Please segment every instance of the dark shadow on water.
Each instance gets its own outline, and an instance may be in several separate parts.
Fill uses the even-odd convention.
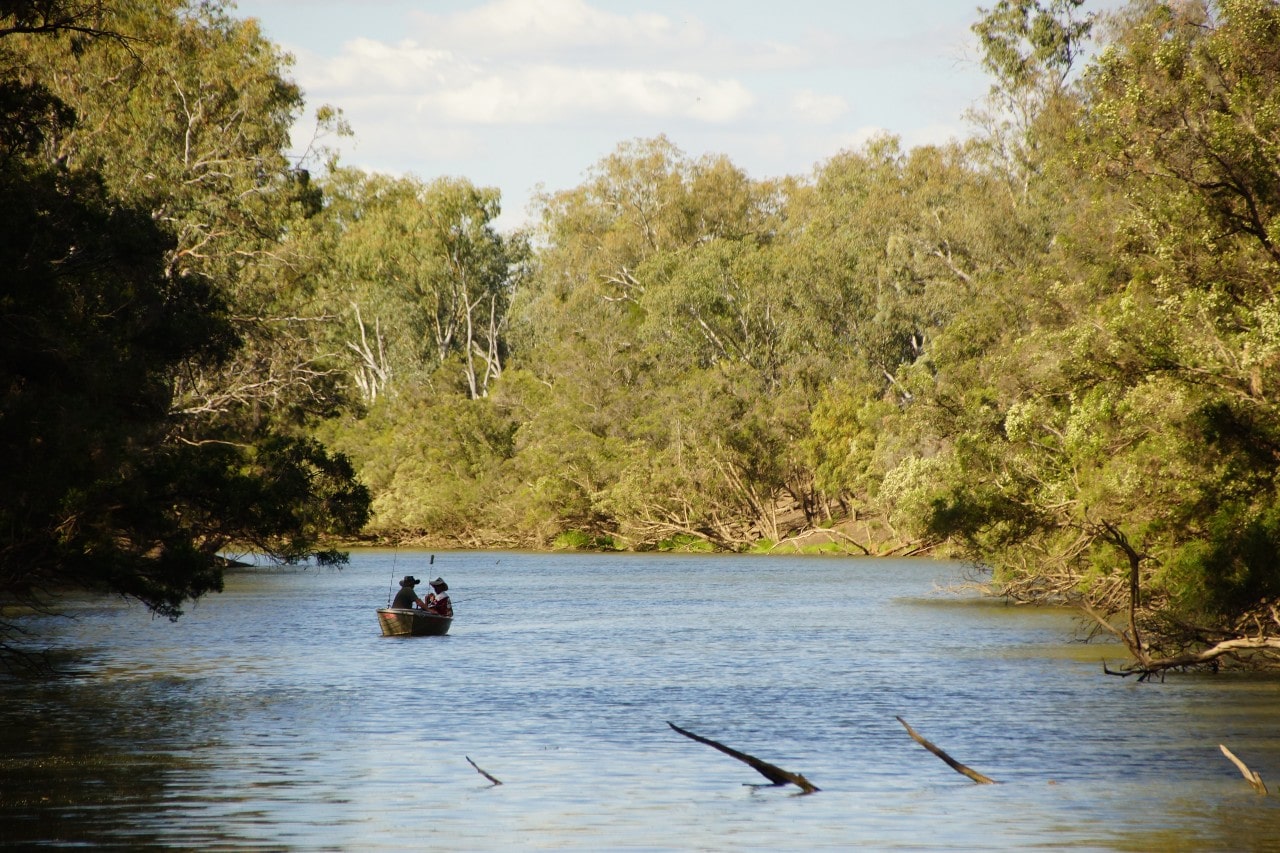
[[[43,845],[142,847],[173,843],[156,821],[162,805],[200,763],[189,752],[194,715],[182,684],[169,679],[109,681],[83,675],[92,666],[87,659],[62,652],[46,653],[45,662],[57,673],[0,680],[0,831],[0,845],[16,847]],[[180,840],[184,845],[198,840],[188,837]],[[217,843],[219,839],[203,839],[203,843]]]

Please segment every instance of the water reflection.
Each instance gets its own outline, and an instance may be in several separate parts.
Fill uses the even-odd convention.
[[[106,842],[148,845],[160,840],[137,822],[135,815],[166,799],[174,783],[190,774],[196,763],[187,747],[192,709],[177,699],[172,681],[155,691],[135,688],[123,693],[109,685],[69,682],[24,685],[20,699],[9,684],[0,718],[0,752],[3,756],[0,809],[0,839],[7,845],[46,843],[97,845]]]
[[[965,849],[1267,849],[1280,834],[1279,798],[1256,796],[1216,749],[1224,741],[1266,778],[1280,779],[1277,679],[1177,676],[1161,686],[1101,676],[1102,648],[1071,643],[1069,616],[938,595],[950,567],[923,561],[439,554],[435,567],[450,580],[458,616],[448,637],[407,639],[381,638],[374,617],[389,579],[417,569],[427,555],[366,551],[345,570],[248,571],[229,577],[226,593],[203,602],[174,625],[126,605],[81,602],[76,622],[33,622],[58,655],[74,655],[81,677],[55,683],[0,683],[0,840],[9,845],[68,844],[294,850],[428,849]],[[797,800],[784,790],[758,788],[755,770],[668,730],[666,720],[808,776],[823,792]],[[913,743],[893,717],[898,715],[955,757],[1003,784],[976,787]],[[495,788],[466,762],[467,757],[505,781]],[[789,596],[760,604],[783,577]]]

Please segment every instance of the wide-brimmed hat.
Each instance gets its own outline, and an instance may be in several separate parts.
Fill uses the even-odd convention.
[[[438,577],[438,578],[430,582],[431,586],[438,591],[446,591],[449,587],[442,577]]]
[[[406,575],[399,584],[402,586],[413,586],[422,582],[420,580],[415,578],[411,575]]]

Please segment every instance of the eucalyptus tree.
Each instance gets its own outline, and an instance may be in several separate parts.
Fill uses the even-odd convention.
[[[162,612],[175,612],[181,600],[217,586],[216,565],[192,552],[190,531],[172,512],[171,497],[193,474],[172,470],[179,455],[165,445],[174,373],[189,360],[214,364],[227,357],[235,340],[224,303],[204,278],[167,278],[163,268],[173,240],[142,210],[122,205],[105,193],[93,172],[50,170],[38,162],[6,158],[0,168],[0,224],[6,236],[0,244],[6,282],[0,297],[0,370],[4,391],[0,398],[0,442],[6,462],[0,474],[0,594],[6,601],[37,602],[45,591],[65,585],[92,585],[134,595]]]
[[[538,357],[551,357],[566,335],[590,335],[598,320],[610,320],[610,325],[631,330],[642,318],[637,306],[649,282],[638,271],[644,263],[665,255],[685,253],[712,239],[764,232],[769,228],[767,206],[743,173],[722,156],[693,161],[664,137],[625,143],[591,169],[583,185],[540,198],[539,254],[536,274],[519,298],[519,345],[531,367]]]
[[[1081,12],[1086,0],[999,0],[991,9],[979,8],[980,18],[972,27],[982,46],[982,65],[994,79],[994,86],[1007,104],[1018,109],[1025,125],[1032,123],[1045,104],[1046,99],[1064,91],[1074,67],[1083,54],[1095,23],[1095,15]]]
[[[244,346],[216,372],[197,371],[184,375],[175,408],[186,412],[195,430],[240,411],[252,421],[305,408],[317,413],[330,412],[343,401],[336,368],[314,345],[316,320],[304,314],[307,280],[292,274],[298,262],[284,238],[291,223],[316,210],[317,196],[306,174],[286,158],[290,128],[303,109],[302,93],[285,75],[291,59],[262,35],[254,21],[232,19],[222,4],[158,0],[123,0],[99,6],[99,19],[123,36],[119,39],[26,39],[23,48],[23,73],[37,78],[81,117],[76,126],[51,141],[48,156],[67,167],[90,169],[101,174],[112,194],[146,209],[176,237],[176,247],[168,256],[170,275],[200,274],[213,280],[230,304]],[[340,122],[332,111],[323,111],[329,124]]]
[[[1087,77],[1087,100],[1078,120],[1084,134],[1072,160],[1083,167],[1078,193],[1093,206],[1067,223],[1039,275],[1047,284],[1035,327],[988,361],[1005,382],[989,410],[1000,414],[987,432],[963,436],[930,511],[935,530],[958,536],[1017,591],[1059,594],[1080,602],[1128,644],[1142,673],[1280,645],[1273,599],[1280,590],[1277,482],[1276,335],[1276,213],[1280,206],[1280,123],[1279,7],[1265,0],[1226,0],[1216,3],[1133,3],[1116,22],[1112,39]],[[1108,252],[1089,245],[1102,239]]]
[[[210,376],[239,359],[246,328],[238,316],[245,280],[235,246],[252,255],[270,242],[247,223],[266,197],[295,199],[296,185],[285,172],[253,179],[260,193],[220,203],[210,196],[249,185],[223,182],[236,170],[234,138],[248,145],[248,124],[280,121],[263,102],[224,103],[254,81],[232,75],[205,106],[175,131],[171,100],[151,96],[178,91],[181,75],[168,61],[193,74],[216,67],[211,55],[248,62],[276,56],[252,29],[238,29],[209,6],[187,11],[164,4],[21,2],[0,7],[0,88],[3,92],[0,169],[7,285],[0,297],[0,321],[4,327],[0,437],[8,464],[0,509],[0,595],[37,604],[43,592],[73,583],[136,597],[164,615],[177,616],[184,601],[220,587],[223,548],[257,549],[284,560],[341,558],[316,546],[324,533],[358,531],[367,516],[368,497],[346,462],[310,440],[224,408],[193,418],[181,395],[190,375]],[[171,170],[176,150],[194,158],[198,127],[224,138],[227,162],[187,159],[188,172]],[[269,133],[254,140],[260,165],[284,162]],[[202,182],[218,226],[196,227]],[[247,123],[228,129],[218,116]],[[276,91],[295,91],[275,75]],[[151,85],[157,73],[173,86]],[[240,226],[241,243],[226,234]],[[227,213],[239,203],[245,216]]]
[[[503,410],[487,399],[507,368],[509,346],[506,339],[510,307],[527,263],[528,249],[523,235],[501,236],[492,225],[500,211],[498,190],[444,177],[430,182],[336,168],[324,178],[325,206],[298,238],[307,254],[324,258],[316,269],[318,303],[339,320],[326,326],[333,349],[345,352],[345,363],[364,400],[363,414],[320,431],[352,457],[375,496],[370,530],[387,537],[439,535],[465,543],[535,544],[511,534],[512,526],[487,521],[492,507],[500,505],[505,489],[501,466],[511,454],[512,423]]]
[[[343,170],[329,176],[324,185],[329,196],[324,226],[334,232],[327,249],[330,261],[324,290],[331,311],[349,313],[351,322],[342,325],[345,348],[356,356],[355,371],[368,402],[397,388],[397,379],[423,381],[447,372],[457,373],[447,388],[459,383],[471,399],[484,397],[503,370],[507,349],[505,337],[509,306],[527,255],[523,237],[499,235],[492,224],[501,211],[498,190],[477,187],[465,179],[442,178],[426,183],[412,177],[394,178]]]
[[[980,18],[972,27],[982,50],[982,67],[992,76],[992,85],[986,103],[973,107],[968,114],[985,132],[976,138],[980,149],[1003,176],[1015,199],[1023,198],[1051,153],[1044,150],[1044,143],[1053,138],[1053,132],[1043,127],[1069,121],[1074,111],[1075,94],[1071,85],[1092,38],[1098,16],[1082,11],[1086,0],[999,0],[991,9],[979,8]]]
[[[957,145],[902,150],[893,138],[881,138],[856,151],[843,152],[820,166],[811,182],[795,189],[778,245],[789,260],[777,266],[792,296],[793,316],[787,324],[791,361],[805,365],[815,392],[809,406],[809,426],[799,442],[806,467],[813,473],[819,505],[839,504],[845,512],[876,519],[886,540],[901,536],[887,525],[891,504],[882,499],[881,482],[896,469],[938,452],[938,439],[931,423],[939,402],[964,409],[964,401],[948,399],[969,386],[956,369],[1018,316],[1013,301],[992,284],[1023,264],[1029,243],[1025,224],[998,178],[988,172],[970,148]],[[957,342],[973,348],[960,359]]]
[[[638,471],[665,470],[664,460],[694,460],[677,447],[728,448],[735,422],[711,417],[699,401],[672,390],[704,386],[743,396],[738,408],[764,393],[769,380],[750,388],[736,374],[748,362],[758,379],[776,371],[779,353],[768,354],[777,324],[768,317],[766,281],[754,264],[776,221],[777,189],[754,183],[722,156],[691,160],[662,137],[625,144],[595,166],[582,186],[543,199],[542,244],[534,274],[517,302],[514,340],[518,361],[532,381],[523,385],[537,401],[517,436],[515,468],[524,471],[529,502],[551,501],[564,526],[596,535],[625,529],[648,543],[665,538],[647,511],[681,499],[685,471],[641,476]],[[708,470],[723,470],[718,486],[745,494],[733,484],[748,474],[727,449]],[[638,511],[645,516],[631,525],[619,516]],[[662,494],[632,487],[643,481],[654,485]]]

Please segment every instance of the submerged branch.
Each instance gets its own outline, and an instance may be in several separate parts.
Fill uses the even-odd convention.
[[[468,756],[464,756],[468,762],[477,772],[488,780],[495,786],[501,785],[504,783],[481,768]]]
[[[1246,765],[1225,746],[1220,744],[1220,749],[1225,756],[1238,768],[1244,777],[1257,792],[1264,795],[1268,793],[1267,787],[1258,773],[1254,772]]]
[[[1225,656],[1230,656],[1243,651],[1280,651],[1280,637],[1260,636],[1256,637],[1239,637],[1223,640],[1202,649],[1168,657],[1148,659],[1123,670],[1124,675],[1138,673],[1144,677],[1156,674],[1164,670],[1210,664]]]
[[[714,748],[749,765],[775,785],[780,786],[790,783],[800,787],[803,794],[808,794],[821,790],[808,781],[803,775],[790,772],[750,755],[736,750],[718,742],[683,729],[668,721],[667,724],[675,731],[691,739]]]
[[[894,717],[903,725],[907,732],[915,741],[955,770],[978,784],[996,784],[996,781],[951,758],[947,753],[919,734],[900,716]]]

